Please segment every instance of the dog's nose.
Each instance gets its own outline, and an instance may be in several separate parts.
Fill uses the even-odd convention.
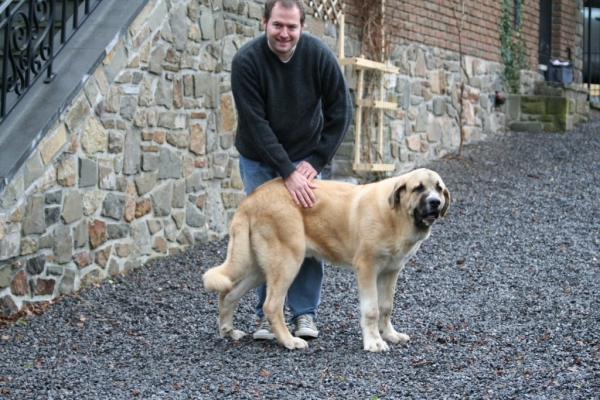
[[[441,200],[438,198],[432,198],[428,200],[428,203],[430,207],[437,208],[441,205]]]

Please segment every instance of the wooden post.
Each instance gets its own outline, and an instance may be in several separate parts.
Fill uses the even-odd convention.
[[[338,58],[341,59],[345,57],[344,43],[345,27],[345,18],[343,13],[340,13],[337,18],[338,24]]]
[[[357,104],[356,109],[356,116],[355,120],[356,125],[355,130],[355,159],[354,163],[359,165],[360,161],[361,138],[362,120],[362,106]],[[364,69],[360,69],[358,74],[357,91],[356,99],[362,99],[363,95],[363,89]]]

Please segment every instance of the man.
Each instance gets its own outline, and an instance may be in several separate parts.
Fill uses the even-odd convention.
[[[353,107],[347,84],[333,52],[319,39],[302,31],[305,25],[305,13],[303,0],[267,0],[262,21],[265,34],[247,43],[235,55],[232,65],[231,82],[238,115],[236,146],[240,154],[240,171],[247,195],[263,183],[278,176],[282,177],[294,202],[299,206],[311,208],[316,200],[313,181],[332,158],[339,146],[352,119]],[[306,258],[287,295],[287,304],[292,314],[296,336],[310,338],[319,336],[314,322],[320,299],[323,276],[323,264],[313,258]],[[274,335],[262,309],[266,296],[266,286],[262,285],[257,288],[258,300],[255,312],[262,322],[254,335],[254,339],[273,339]]]

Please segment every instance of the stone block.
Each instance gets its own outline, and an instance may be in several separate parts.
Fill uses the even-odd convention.
[[[67,127],[71,133],[75,132],[78,127],[86,120],[91,113],[91,107],[85,96],[81,96],[75,103],[70,110],[67,115],[65,119],[65,123]]]
[[[75,288],[75,274],[73,271],[69,270],[65,270],[64,276],[63,276],[59,285],[58,291],[60,294],[64,294],[72,292]]]
[[[65,223],[68,224],[82,218],[83,216],[83,203],[82,199],[81,194],[77,189],[70,190],[65,198],[63,206],[63,210],[61,215]]]
[[[118,257],[125,258],[129,256],[132,253],[133,249],[131,244],[129,243],[119,243],[115,245],[115,251]]]
[[[45,279],[39,278],[35,280],[34,290],[33,290],[35,295],[48,296],[53,294],[56,283],[55,279]]]
[[[182,177],[183,162],[181,157],[176,153],[171,151],[166,148],[161,148],[160,151],[158,171],[158,179],[166,179],[171,178],[178,179]]]
[[[205,215],[193,204],[189,202],[186,202],[186,213],[185,213],[187,225],[200,228],[204,227],[206,220]]]
[[[25,211],[23,220],[22,231],[24,236],[32,234],[40,234],[45,232],[46,224],[45,226],[44,203],[44,197],[39,196],[29,198],[27,204]]]
[[[171,204],[173,208],[183,208],[185,204],[186,185],[184,180],[179,180],[181,181],[174,182],[173,189],[173,195]]]
[[[139,221],[131,224],[131,236],[133,243],[133,253],[136,259],[144,255],[150,255],[152,251],[151,247],[150,236],[147,225],[146,221]]]
[[[57,191],[46,193],[44,196],[44,200],[45,204],[50,205],[60,205],[62,201],[62,190],[57,190]]]
[[[157,252],[165,254],[168,252],[168,242],[162,237],[159,236],[153,239],[152,249]]]
[[[97,190],[97,191],[86,192],[82,193],[82,200],[83,212],[85,216],[89,216],[96,212],[102,202],[104,195],[102,191]]]
[[[573,114],[576,112],[577,108],[577,101],[573,99],[569,99],[568,113],[572,115]]]
[[[48,136],[43,139],[38,146],[43,162],[47,165],[59,151],[67,142],[67,133],[64,125],[61,125],[55,132]]]
[[[150,198],[144,198],[136,203],[135,208],[135,218],[140,218],[148,214],[152,211],[151,202]]]
[[[52,234],[48,234],[41,237],[40,236],[39,243],[39,249],[49,249],[53,247],[54,245],[54,238]]]
[[[90,252],[88,250],[84,250],[84,251],[74,254],[73,259],[75,263],[78,267],[80,269],[82,269],[92,264],[92,260]]]
[[[126,175],[134,175],[138,173],[140,169],[141,159],[141,130],[134,128],[127,128],[125,138],[123,173]]]
[[[130,232],[130,228],[128,224],[108,224],[106,228],[107,234],[107,239],[110,240],[126,238]]]
[[[93,154],[106,151],[108,144],[108,134],[102,124],[95,118],[90,118],[86,124],[80,140],[83,151],[87,154]]]
[[[42,176],[44,170],[44,166],[37,150],[29,158],[25,164],[24,177],[24,187],[27,188],[37,179]]]
[[[57,181],[61,186],[66,187],[70,187],[76,185],[77,171],[76,164],[74,158],[70,157],[63,160],[57,167]]]
[[[90,269],[81,279],[81,285],[83,286],[87,286],[92,285],[92,284],[101,282],[104,278],[104,275],[100,269]]]
[[[102,215],[116,220],[120,220],[123,217],[125,209],[125,196],[121,194],[112,193],[108,193],[105,197],[103,202]]]
[[[165,55],[165,51],[164,46],[160,45],[155,47],[151,50],[149,63],[148,67],[148,71],[152,73],[160,76],[163,72],[163,62]]]
[[[28,279],[26,274],[23,269],[16,274],[11,282],[10,286],[12,294],[16,296],[26,296],[29,292]]]
[[[96,250],[94,259],[95,263],[104,269],[105,269],[108,264],[108,263],[112,249],[112,246],[108,246],[104,248],[99,250]]]
[[[569,100],[565,98],[559,97],[547,97],[546,100],[546,111],[548,114],[561,115],[567,115],[569,111]]]
[[[519,121],[521,117],[521,95],[509,95],[505,105],[506,109],[507,123],[514,121]]]
[[[73,252],[73,240],[71,234],[71,229],[66,226],[57,226],[54,231],[53,259],[54,262],[60,264],[65,264],[71,261],[72,256]]]
[[[523,122],[517,121],[513,121],[515,122],[511,122],[509,126],[511,131],[524,132],[539,132],[543,131],[542,127],[542,123],[538,121]]]
[[[98,165],[96,162],[86,158],[79,158],[79,187],[81,188],[93,186],[97,184],[98,180]]]
[[[162,217],[167,216],[171,213],[173,194],[173,185],[172,181],[162,185],[156,189],[151,193],[152,207],[154,211],[154,217]]]
[[[158,169],[159,163],[159,155],[155,153],[150,153],[146,152],[142,154],[142,170],[145,171],[155,171]]]
[[[61,214],[61,210],[60,206],[57,206],[53,207],[46,207],[44,210],[45,220],[45,224],[46,228],[59,222]]]
[[[88,228],[89,232],[90,244],[91,248],[94,249],[104,244],[107,240],[107,226],[104,221],[95,219],[88,222]]]
[[[180,233],[177,237],[177,241],[180,245],[185,246],[193,246],[195,242],[194,236],[193,235],[190,230],[186,227],[182,229]]]
[[[542,97],[536,96],[521,96],[521,112],[525,114],[546,114],[546,103]]]
[[[433,114],[436,116],[441,116],[444,114],[446,107],[446,102],[444,98],[440,97],[435,97],[437,98],[434,98],[432,103],[433,105]]]
[[[18,307],[10,295],[6,295],[1,298],[0,299],[0,315],[4,315],[7,316],[12,314],[18,312]]]
[[[12,272],[12,267],[9,265],[3,265],[5,266],[0,266],[0,289],[7,287],[10,285],[10,280]]]

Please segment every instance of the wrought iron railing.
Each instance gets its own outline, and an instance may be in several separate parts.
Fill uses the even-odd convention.
[[[56,73],[52,68],[52,63],[54,59],[67,42],[75,35],[78,29],[102,0],[0,0],[0,124],[15,107],[35,81],[45,75],[45,82],[51,82]]]

